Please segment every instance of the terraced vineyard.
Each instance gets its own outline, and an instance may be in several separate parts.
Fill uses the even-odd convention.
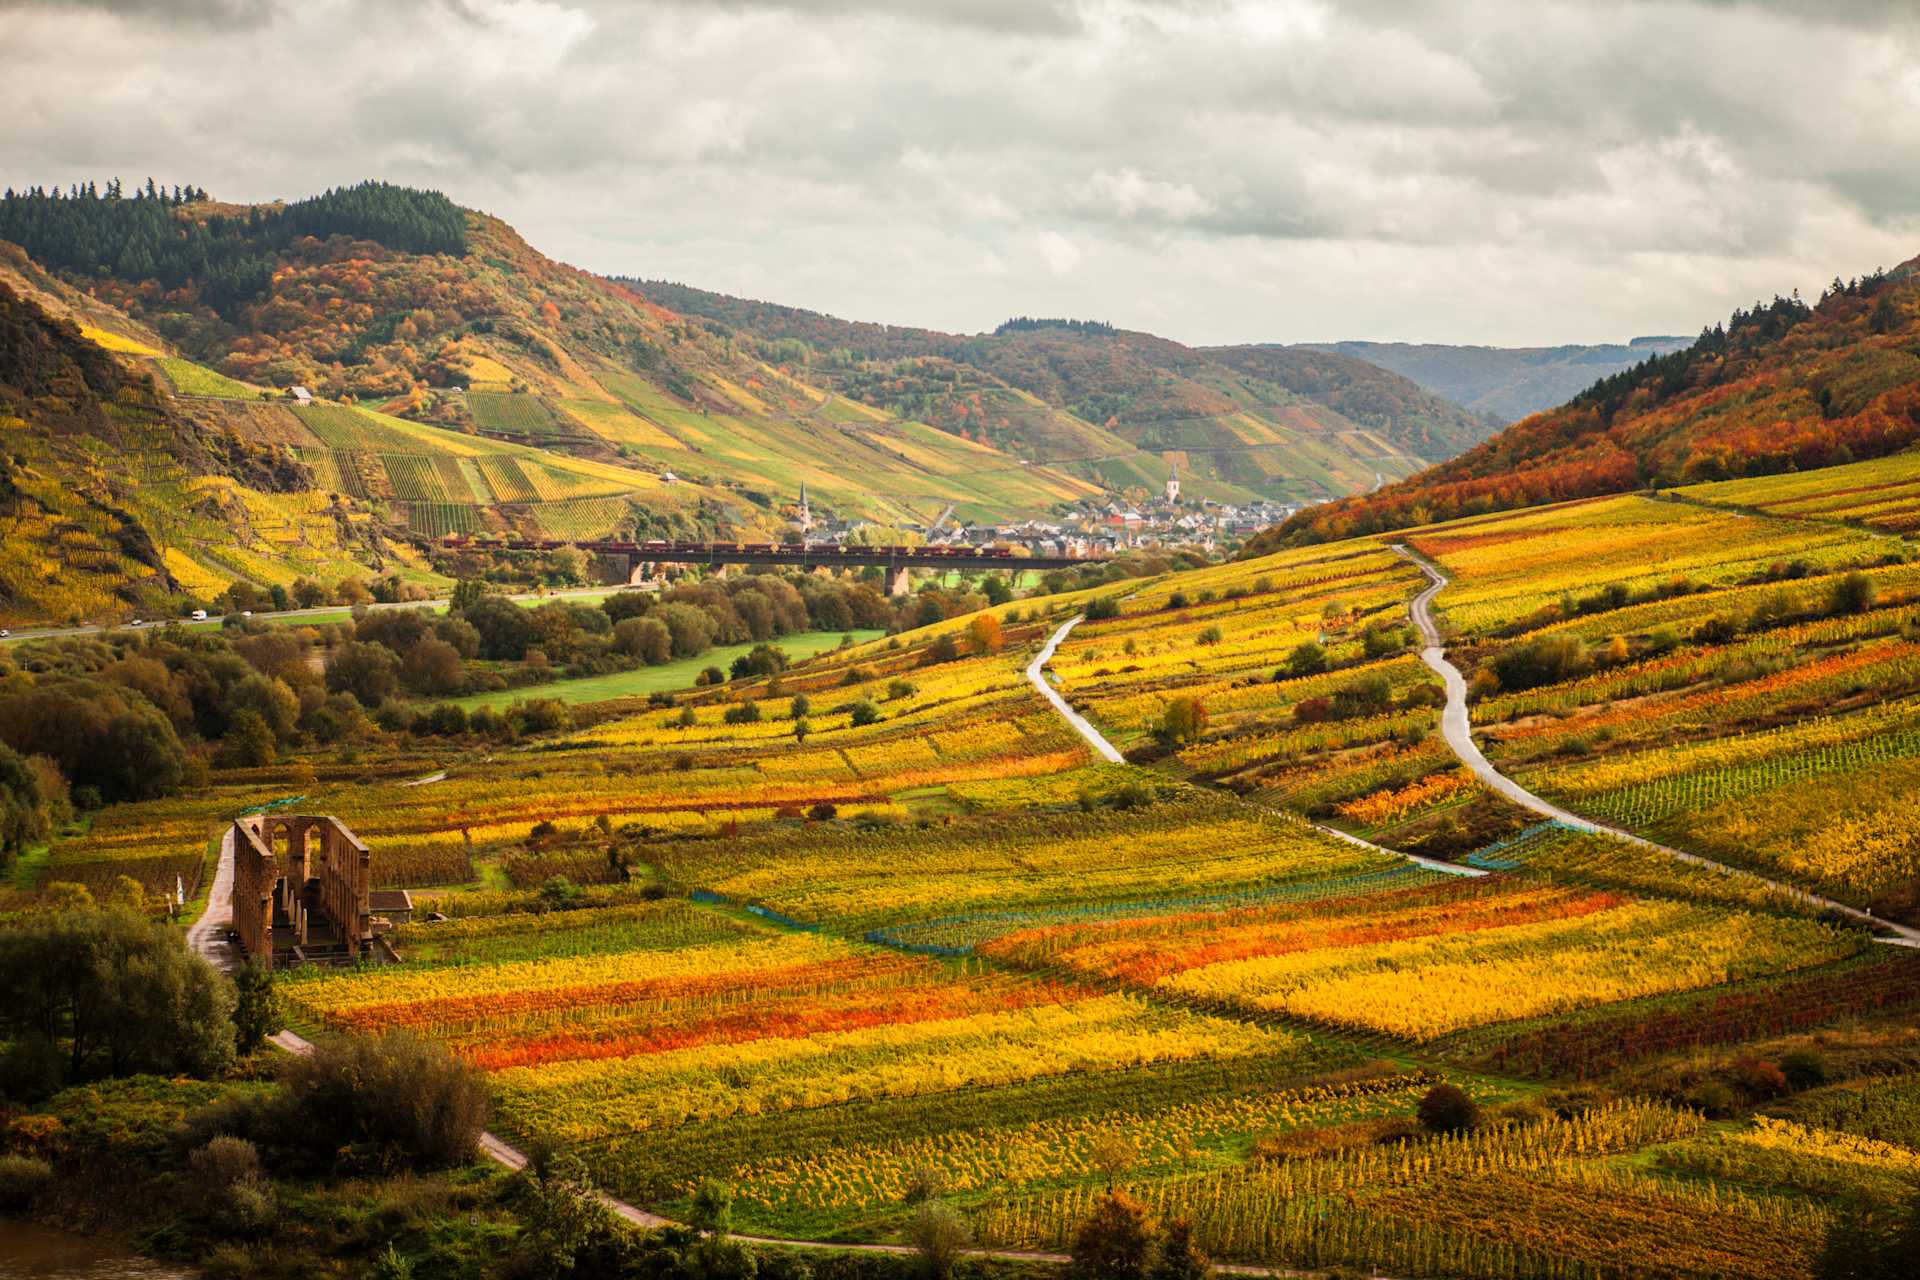
[[[1232,1261],[1466,1277],[1811,1276],[1821,1241],[1860,1203],[1892,1204],[1914,1164],[1912,1016],[1920,1007],[1920,955],[1765,882],[1538,818],[1484,788],[1436,733],[1440,696],[1406,619],[1422,573],[1383,541],[1363,539],[994,607],[1002,645],[979,642],[970,616],[826,652],[774,678],[744,676],[645,705],[636,697],[509,747],[388,745],[216,776],[191,798],[119,807],[53,848],[42,874],[102,886],[204,879],[209,817],[269,795],[340,814],[372,848],[375,882],[413,887],[420,915],[393,934],[399,965],[295,972],[282,981],[303,1035],[417,1032],[488,1073],[507,1138],[562,1142],[612,1194],[674,1216],[716,1175],[731,1185],[740,1230],[813,1239],[899,1240],[927,1198],[945,1200],[993,1247],[1062,1248],[1113,1183]],[[1500,767],[1573,809],[1908,920],[1920,871],[1904,823],[1920,784],[1920,584],[1898,545],[1870,531],[1707,506],[1682,498],[1614,498],[1413,530],[1405,540],[1446,567],[1450,655],[1472,674],[1475,731]],[[1038,695],[1022,668],[1073,617],[1051,665],[1065,696],[1133,759],[1109,765]],[[487,452],[411,473],[419,484],[535,482],[525,457]],[[1480,1119],[1455,1131],[1414,1117],[1439,1084],[1463,1090]]]

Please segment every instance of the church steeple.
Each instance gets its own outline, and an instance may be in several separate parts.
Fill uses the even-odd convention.
[[[1174,504],[1179,501],[1180,485],[1178,466],[1177,462],[1172,465],[1171,473],[1165,488],[1165,501],[1170,504]]]

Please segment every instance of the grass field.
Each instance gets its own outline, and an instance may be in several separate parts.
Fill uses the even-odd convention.
[[[700,656],[609,675],[563,680],[523,688],[470,696],[456,701],[469,710],[480,707],[499,708],[532,698],[553,698],[569,703],[588,703],[692,688],[699,673],[711,666],[726,671],[734,659],[749,652],[754,647],[751,643],[717,647]],[[772,643],[786,652],[792,661],[798,662],[838,647],[845,634],[852,634],[857,642],[865,642],[883,634],[875,631],[805,633],[780,638]]]

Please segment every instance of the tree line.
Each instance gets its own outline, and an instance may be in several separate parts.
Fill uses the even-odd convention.
[[[0,239],[13,241],[46,266],[86,276],[109,276],[132,283],[156,282],[168,290],[194,288],[201,302],[231,320],[238,308],[268,290],[278,255],[300,237],[349,236],[405,253],[465,255],[467,248],[465,214],[441,193],[369,181],[276,207],[250,206],[243,217],[192,209],[208,200],[205,190],[191,186],[163,189],[151,182],[127,193],[117,179],[101,190],[93,182],[62,189],[34,187],[0,194]]]

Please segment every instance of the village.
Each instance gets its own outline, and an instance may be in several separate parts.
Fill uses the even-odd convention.
[[[1246,539],[1296,513],[1301,505],[1264,500],[1242,505],[1182,497],[1179,473],[1176,466],[1160,494],[1148,502],[1117,498],[1079,503],[1055,516],[991,524],[969,524],[953,520],[951,507],[927,526],[902,526],[898,531],[917,536],[932,546],[1017,548],[1034,557],[1099,557],[1143,549],[1191,549],[1213,554],[1234,550]],[[809,542],[845,543],[866,541],[879,527],[867,521],[813,515],[803,487],[795,523]]]

